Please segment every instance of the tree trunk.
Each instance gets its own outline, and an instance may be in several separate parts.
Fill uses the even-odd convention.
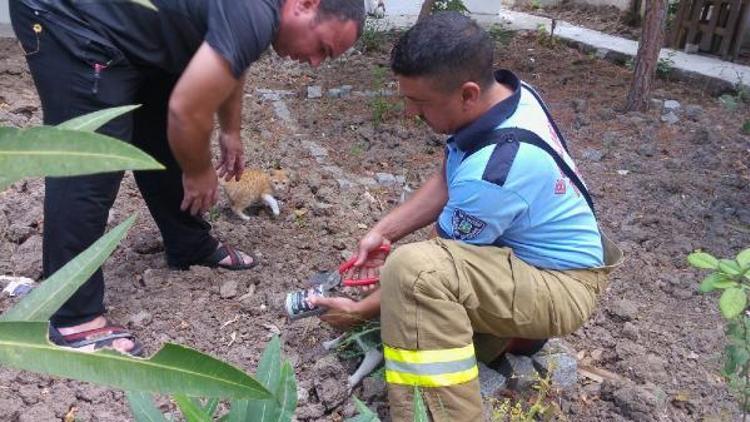
[[[428,16],[431,15],[433,6],[434,6],[436,0],[425,0],[421,8],[418,20],[419,21]]]
[[[645,111],[648,107],[652,87],[656,72],[660,50],[663,44],[667,5],[667,0],[646,0],[645,19],[643,25],[641,37],[635,63],[633,78],[627,100],[626,110],[631,111]]]

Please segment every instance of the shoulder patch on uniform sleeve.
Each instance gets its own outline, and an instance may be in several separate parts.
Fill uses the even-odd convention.
[[[463,240],[468,240],[476,238],[484,229],[487,226],[485,222],[478,218],[468,214],[462,210],[456,209],[453,214],[452,219],[452,235],[454,239]]]

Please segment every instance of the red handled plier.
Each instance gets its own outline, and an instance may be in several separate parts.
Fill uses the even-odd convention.
[[[366,286],[378,283],[379,281],[379,277],[375,277],[356,279],[347,279],[343,278],[345,273],[353,267],[357,259],[356,255],[339,266],[338,272],[341,279],[341,284],[351,287],[354,286]],[[387,255],[391,252],[391,244],[383,244],[376,249],[370,252],[370,254],[381,252]]]

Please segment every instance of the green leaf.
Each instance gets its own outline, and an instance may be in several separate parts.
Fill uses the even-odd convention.
[[[750,248],[749,248],[742,251],[737,255],[736,260],[739,265],[743,270],[747,270],[750,269]]]
[[[725,290],[719,300],[719,304],[720,310],[723,316],[728,319],[732,319],[741,314],[744,310],[747,304],[747,296],[743,288],[732,287]]]
[[[426,407],[424,401],[422,397],[421,392],[417,386],[414,387],[413,414],[413,422],[428,422],[429,420]]]
[[[721,259],[718,265],[718,269],[726,274],[733,276],[737,276],[742,274],[742,270],[737,262],[733,260]]]
[[[180,409],[187,422],[213,422],[210,416],[204,413],[200,406],[199,406],[189,398],[186,395],[178,394],[173,397],[175,402]]]
[[[251,377],[240,370],[213,357],[179,345],[167,344],[150,359],[133,358],[111,350],[104,350],[93,353],[85,353],[68,348],[57,347],[48,341],[48,324],[44,322],[15,322],[0,322],[0,365],[40,373],[80,380],[122,389],[154,393],[181,394],[196,397],[225,397],[233,399],[264,399],[271,397],[271,393]]]
[[[43,126],[26,129],[4,128],[0,131],[0,190],[17,181],[27,177],[57,176],[69,176],[126,170],[155,170],[165,168],[148,155],[133,146],[110,137],[96,133],[76,131],[54,127]]]
[[[359,414],[354,417],[347,419],[346,422],[381,422],[377,415],[365,404],[361,401],[355,396],[353,397],[357,411]]]
[[[0,321],[47,321],[89,278],[102,264],[117,246],[129,229],[135,223],[136,216],[132,216],[116,227],[67,264],[44,282],[10,310],[0,316]]]
[[[217,398],[212,398],[207,401],[206,405],[202,407],[203,411],[210,416],[213,416],[216,412],[217,409],[220,402],[221,401]]]
[[[733,280],[729,278],[724,274],[719,272],[714,272],[707,276],[701,283],[699,287],[699,291],[706,293],[718,289],[725,289],[730,287],[734,287],[739,284]]]
[[[109,108],[83,115],[59,124],[56,127],[60,129],[66,129],[80,131],[94,132],[107,123],[127,113],[140,107],[140,105],[129,105],[119,107]]]
[[[155,406],[151,395],[146,393],[131,391],[127,391],[126,395],[133,417],[136,422],[167,422],[170,420],[163,416],[162,412]]]
[[[275,335],[267,345],[262,355],[254,378],[270,391],[275,392],[280,384],[281,378],[281,346],[279,337]],[[260,401],[237,400],[231,403],[231,408],[228,419],[231,422],[242,422],[247,420],[251,415],[259,420],[264,420],[264,418],[271,417],[272,412],[271,408],[277,405],[276,400],[271,399]]]
[[[703,269],[716,269],[718,266],[718,260],[710,254],[703,252],[695,252],[688,255],[688,262],[695,267]]]

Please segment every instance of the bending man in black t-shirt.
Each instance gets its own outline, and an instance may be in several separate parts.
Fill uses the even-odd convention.
[[[240,130],[245,70],[272,44],[277,54],[316,66],[327,58],[336,57],[352,46],[361,33],[364,17],[362,0],[152,0],[158,12],[127,1],[13,0],[10,4],[13,27],[22,45],[42,103],[45,124],[53,125],[80,115],[108,107],[132,104],[143,104],[133,114],[116,119],[99,131],[129,142],[147,152],[167,167],[166,171],[135,172],[135,180],[161,232],[169,265],[180,269],[197,264],[242,270],[256,266],[255,258],[218,242],[210,235],[210,226],[199,216],[216,202],[218,179],[211,160],[209,142],[215,114],[220,122],[221,159],[218,169],[218,177],[239,178],[245,165]],[[47,178],[45,192],[43,261],[46,278],[102,236],[122,177],[122,172],[79,177]],[[105,320],[103,275],[99,270],[52,318],[51,338],[61,345],[92,348],[111,347],[137,355],[141,349],[131,334]]]

